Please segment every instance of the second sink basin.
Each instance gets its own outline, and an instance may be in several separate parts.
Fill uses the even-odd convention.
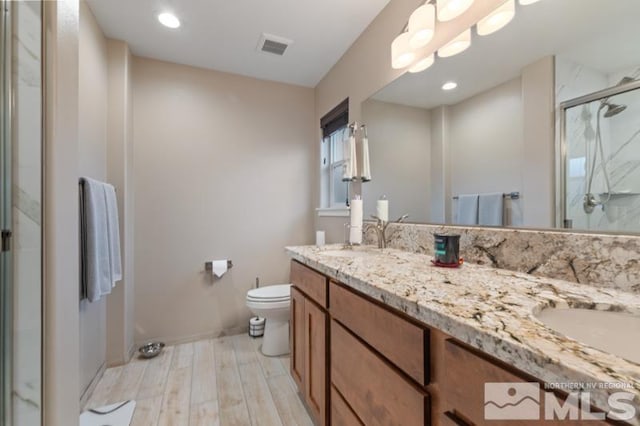
[[[640,316],[625,313],[587,309],[559,308],[546,308],[535,316],[548,327],[568,337],[603,351],[614,354],[633,362],[640,364]]]

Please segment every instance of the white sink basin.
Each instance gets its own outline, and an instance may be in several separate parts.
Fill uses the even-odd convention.
[[[640,316],[624,313],[586,309],[558,308],[547,308],[535,316],[548,327],[575,340],[606,352],[614,354],[633,362],[640,363]]]
[[[377,253],[373,253],[366,251],[353,250],[345,249],[339,249],[337,250],[332,250],[322,251],[318,254],[325,256],[334,257],[357,258],[372,256]]]

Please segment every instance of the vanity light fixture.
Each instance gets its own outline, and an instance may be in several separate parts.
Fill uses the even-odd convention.
[[[181,24],[179,19],[173,14],[171,13],[166,12],[158,15],[158,21],[163,25],[169,28],[174,29],[179,28]]]
[[[427,45],[433,37],[435,29],[435,7],[431,4],[424,4],[416,9],[410,16],[408,24],[408,32],[410,33],[409,44],[411,48],[418,49]]]
[[[437,0],[437,19],[442,22],[451,20],[457,17],[466,11],[473,4],[474,0]]]
[[[448,43],[442,47],[438,51],[438,57],[448,57],[453,56],[467,49],[471,44],[471,30],[467,29]]]
[[[431,66],[432,66],[435,60],[434,54],[430,54],[430,55],[424,57],[416,62],[409,70],[410,73],[417,73],[425,70]]]
[[[457,83],[452,81],[450,81],[445,83],[444,83],[442,87],[442,90],[449,91],[454,89],[457,88]]]
[[[537,2],[541,0],[519,0],[519,3],[522,5],[529,5]]]
[[[404,68],[413,62],[415,58],[415,54],[412,50],[409,44],[410,32],[403,32],[393,40],[391,47],[392,64],[392,68],[397,69]]]
[[[497,8],[487,16],[478,22],[477,27],[477,31],[478,35],[483,36],[491,34],[499,30],[508,24],[512,20],[515,15],[515,0],[507,0],[505,3]]]

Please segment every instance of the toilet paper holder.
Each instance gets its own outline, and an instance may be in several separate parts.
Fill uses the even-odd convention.
[[[213,264],[211,261],[207,261],[206,263],[205,261],[205,271],[210,272],[213,270]],[[227,260],[227,268],[229,269],[233,267],[233,263],[232,260]]]

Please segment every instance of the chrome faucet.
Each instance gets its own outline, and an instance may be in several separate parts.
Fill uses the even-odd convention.
[[[409,215],[405,214],[398,219],[394,222],[383,221],[378,217],[374,215],[371,215],[372,218],[376,220],[375,227],[378,239],[378,248],[382,249],[386,248],[387,243],[386,236],[386,229],[390,223],[401,223],[409,217]]]

